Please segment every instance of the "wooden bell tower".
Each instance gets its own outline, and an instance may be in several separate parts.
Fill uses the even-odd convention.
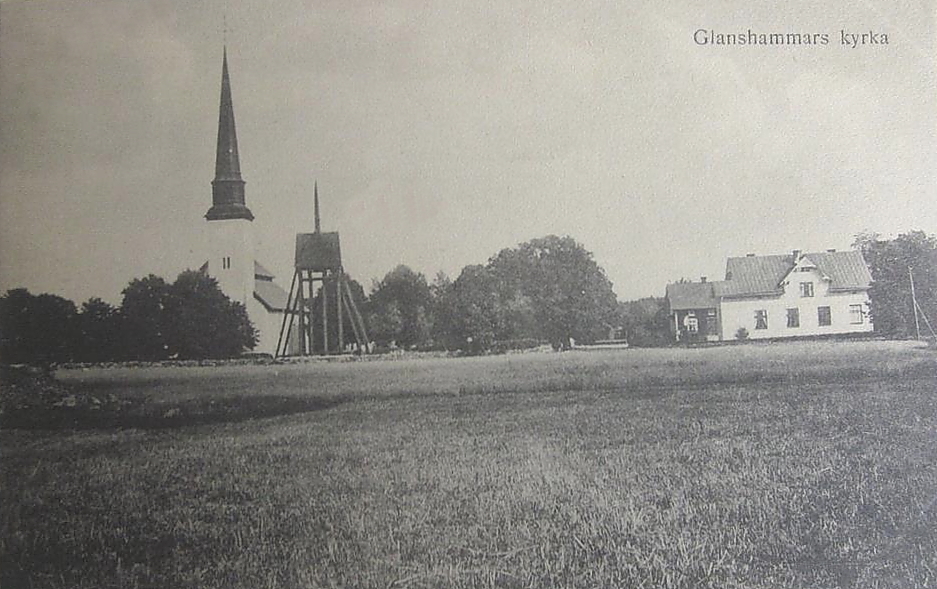
[[[317,182],[314,189],[315,227],[314,233],[301,233],[296,235],[294,273],[289,292],[287,305],[278,340],[275,357],[282,357],[293,353],[301,356],[338,354],[345,353],[345,317],[350,325],[358,353],[370,353],[368,338],[362,318],[349,289],[342,265],[339,232],[321,232]],[[336,321],[337,342],[330,341],[330,321]],[[321,330],[320,345],[317,350],[315,335],[317,330]],[[318,308],[315,304],[317,289],[320,296]],[[333,296],[335,305],[329,306]]]

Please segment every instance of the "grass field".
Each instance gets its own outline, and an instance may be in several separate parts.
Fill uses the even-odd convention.
[[[937,586],[937,353],[908,342],[802,342],[692,349],[577,352],[454,359],[306,363],[283,365],[59,371],[56,378],[79,393],[121,399],[120,410],[92,422],[52,418],[55,428],[4,428],[0,433],[0,587],[106,588],[425,587],[809,587],[904,588]]]

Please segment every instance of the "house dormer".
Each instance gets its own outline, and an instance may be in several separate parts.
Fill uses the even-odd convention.
[[[778,288],[787,294],[807,298],[818,296],[818,284],[823,284],[823,293],[827,291],[831,282],[831,278],[820,270],[818,266],[809,256],[805,255],[799,250],[793,250],[792,255],[792,265],[778,283]]]

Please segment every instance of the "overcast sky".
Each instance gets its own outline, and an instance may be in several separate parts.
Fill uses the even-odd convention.
[[[670,1],[480,2],[351,1],[13,0],[0,6],[0,291],[21,286],[82,301],[94,295],[119,304],[121,289],[133,278],[153,273],[169,278],[206,260],[205,214],[211,202],[225,12],[228,54],[242,167],[260,261],[289,284],[295,233],[312,231],[312,187],[318,179],[325,230],[340,230],[346,270],[366,287],[401,262],[432,278],[440,269],[454,278],[466,264],[483,263],[500,249],[549,234],[571,235],[594,253],[622,300],[663,293],[666,283],[682,277],[722,278],[726,256],[848,247],[858,231],[890,235],[915,229],[937,233],[937,153],[936,0],[841,2]],[[700,46],[693,31],[738,32],[751,28],[756,33],[826,33],[829,45],[787,47]],[[841,31],[886,33],[890,44],[852,48],[841,45]]]

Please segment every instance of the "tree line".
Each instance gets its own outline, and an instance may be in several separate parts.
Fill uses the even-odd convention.
[[[912,231],[890,239],[884,239],[877,233],[858,234],[852,246],[861,251],[874,279],[870,291],[870,309],[875,332],[885,337],[898,338],[916,337],[919,329],[922,335],[931,335],[925,316],[937,330],[937,238],[922,231]],[[918,320],[915,322],[914,298],[918,306]],[[912,281],[914,293],[912,298]]]
[[[402,264],[374,283],[368,296],[360,284],[347,276],[350,294],[363,313],[369,336],[381,348],[462,350],[471,353],[487,352],[497,345],[522,348],[547,342],[558,349],[568,348],[574,341],[592,341],[603,337],[617,324],[617,299],[603,270],[589,252],[571,237],[546,236],[500,252],[484,265],[466,267],[454,282],[440,273],[431,285],[423,275]],[[80,305],[51,294],[34,295],[23,289],[13,289],[0,298],[0,357],[5,363],[100,362],[106,361],[220,358],[236,356],[256,346],[257,334],[242,304],[230,301],[220,290],[215,280],[203,272],[186,270],[172,284],[155,275],[132,280],[122,292],[122,302],[117,308],[95,297]],[[321,292],[312,302],[316,312],[322,308]],[[334,317],[336,302],[332,296],[327,302]],[[315,345],[321,349],[321,332]],[[328,329],[337,331],[336,321]]]
[[[502,250],[484,265],[471,265],[464,268],[454,281],[440,273],[430,285],[424,276],[404,266],[397,267],[374,285],[368,305],[372,338],[381,346],[426,347],[477,353],[488,351],[499,344],[508,347],[527,347],[545,342],[557,349],[568,349],[574,341],[589,342],[604,338],[618,325],[617,298],[605,273],[586,249],[572,238],[551,235]]]
[[[613,337],[626,337],[632,345],[649,346],[669,344],[668,311],[663,298],[649,297],[630,302],[619,303],[605,272],[595,261],[592,254],[573,238],[550,235],[501,250],[484,264],[465,266],[454,280],[441,272],[432,279],[401,264],[371,284],[370,295],[353,279],[346,277],[353,298],[363,313],[369,336],[379,349],[447,350],[475,354],[549,345],[556,349],[568,349],[574,342],[589,343]],[[330,341],[336,341],[337,328],[334,323],[329,323]],[[317,312],[322,306],[318,296],[313,303]],[[317,333],[316,349],[321,349],[321,334]],[[334,297],[328,300],[334,316]]]
[[[5,363],[103,362],[107,361],[224,358],[238,355],[256,344],[256,333],[243,306],[227,298],[220,290],[215,280],[203,272],[186,270],[172,284],[155,275],[132,280],[122,292],[122,304],[117,308],[95,296],[77,307],[73,302],[53,294],[33,295],[25,289],[12,289],[0,298],[0,356]]]
[[[363,314],[368,333],[379,348],[454,350],[475,354],[548,344],[557,350],[614,337],[624,338],[633,346],[660,346],[672,344],[666,300],[657,296],[619,303],[605,272],[584,247],[572,238],[551,235],[501,250],[484,264],[466,266],[454,280],[441,273],[432,280],[402,264],[371,284],[370,293],[348,276],[349,291]],[[189,359],[234,357],[255,346],[258,337],[242,304],[230,301],[219,289],[216,281],[202,272],[186,270],[172,284],[155,275],[132,280],[123,291],[119,308],[93,297],[79,307],[64,298],[48,294],[33,295],[24,289],[13,289],[0,298],[0,358],[5,363],[38,362]],[[876,333],[888,337],[908,337],[917,334],[911,295],[912,276],[920,314],[937,321],[937,238],[917,230],[888,240],[876,234],[858,234],[853,245],[862,252],[872,273],[871,310]],[[337,324],[330,322],[330,339],[337,342]],[[323,302],[319,295],[312,303],[320,311]],[[336,301],[329,297],[330,311],[334,317]]]

